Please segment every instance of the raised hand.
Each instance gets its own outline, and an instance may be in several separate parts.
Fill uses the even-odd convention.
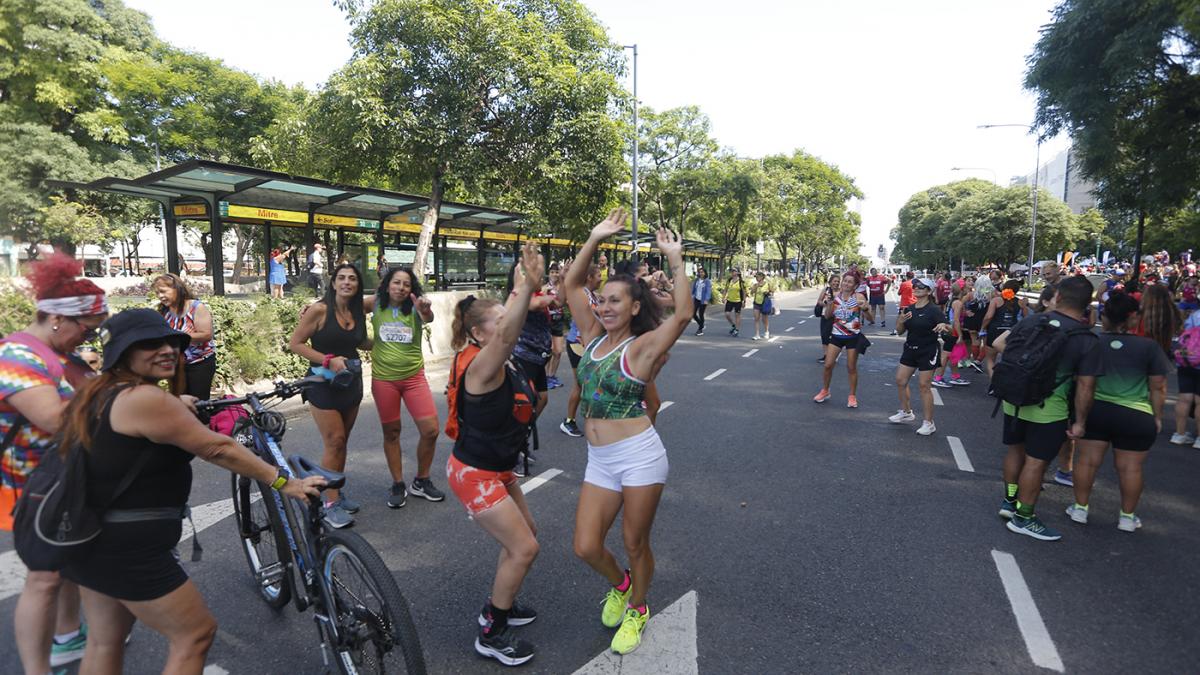
[[[544,272],[544,259],[539,252],[539,248],[536,242],[527,239],[524,243],[522,250],[521,263],[518,269],[523,281],[529,288],[536,289],[539,285]]]
[[[659,228],[656,234],[656,242],[659,249],[663,254],[670,256],[674,254],[682,256],[682,242],[676,233],[667,228]]]
[[[426,313],[431,309],[431,300],[427,297],[422,295],[416,298],[416,306],[419,312]]]
[[[611,211],[606,219],[597,224],[593,229],[591,233],[591,238],[601,240],[605,239],[624,230],[626,226],[626,214],[623,208],[618,208]]]

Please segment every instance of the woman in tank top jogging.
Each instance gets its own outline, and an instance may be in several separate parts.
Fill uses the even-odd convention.
[[[823,403],[833,396],[830,392],[833,371],[836,366],[840,352],[846,349],[849,393],[847,400],[847,408],[858,408],[856,393],[858,376],[857,371],[858,356],[863,351],[862,318],[865,313],[868,319],[874,319],[866,296],[857,290],[857,275],[848,271],[842,277],[837,291],[824,309],[824,317],[831,322],[831,332],[829,342],[826,346],[822,388],[813,399],[815,403]]]
[[[647,595],[655,567],[650,545],[650,533],[668,473],[666,450],[642,404],[646,384],[653,381],[664,357],[693,317],[690,285],[677,282],[672,290],[676,313],[663,321],[660,307],[644,282],[627,275],[612,276],[600,290],[594,315],[583,288],[587,266],[572,266],[564,281],[568,301],[586,346],[578,370],[588,446],[588,461],[577,507],[574,552],[605,579],[609,586],[600,619],[607,628],[617,628],[610,647],[619,654],[629,653],[638,647],[649,614]],[[602,241],[626,229],[625,210],[617,209],[595,227],[577,257],[590,261]],[[659,229],[656,245],[669,262],[673,279],[686,279],[680,238],[669,230]],[[605,537],[623,508],[622,533],[630,568],[624,569],[605,545]]]

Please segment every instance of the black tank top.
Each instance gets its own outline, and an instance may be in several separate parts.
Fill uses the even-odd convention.
[[[516,420],[513,415],[514,400],[512,378],[515,372],[511,363],[506,363],[504,382],[493,391],[478,395],[467,392],[464,371],[461,395],[462,421],[459,435],[453,450],[454,456],[466,465],[490,471],[510,471],[516,466],[521,450],[525,448],[530,428]]]
[[[996,313],[993,319],[991,328],[1002,330],[1006,330],[1015,327],[1019,320],[1019,303],[1015,300],[1010,300],[1004,302]]]
[[[108,504],[117,486],[137,461],[143,451],[150,452],[149,457],[129,486],[111,507],[115,509],[136,509],[160,507],[182,507],[188,502],[192,480],[191,461],[195,456],[175,446],[155,443],[145,438],[128,436],[114,431],[111,426],[111,410],[117,394],[122,388],[108,398],[103,405],[103,412],[93,428],[91,448],[86,451],[86,467],[88,479],[88,503],[100,509]]]
[[[351,330],[343,329],[336,318],[334,303],[327,304],[325,321],[321,327],[311,338],[312,347],[323,354],[331,354],[351,359],[359,358],[357,347],[366,340],[366,322],[364,314],[352,312],[355,325]]]

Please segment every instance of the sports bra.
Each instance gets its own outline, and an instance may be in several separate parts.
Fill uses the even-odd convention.
[[[646,415],[642,402],[644,397],[645,382],[633,376],[629,369],[626,352],[629,345],[637,336],[630,336],[611,350],[607,355],[597,358],[595,353],[607,339],[607,334],[592,341],[586,349],[576,370],[581,389],[581,404],[584,417],[591,419],[628,419]]]

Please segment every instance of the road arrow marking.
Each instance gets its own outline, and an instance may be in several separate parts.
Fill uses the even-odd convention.
[[[658,412],[661,413],[674,404],[674,401],[663,401],[660,405]]]
[[[661,612],[653,613],[645,628],[641,645],[631,654],[620,656],[607,649],[574,673],[574,675],[617,675],[621,673],[653,673],[657,675],[698,675],[697,626],[696,622],[698,599],[696,591],[692,590]]]
[[[748,351],[742,355],[742,358],[748,358],[753,355],[759,351],[757,348]]]
[[[1008,553],[993,550],[992,555],[1021,633],[1032,661],[1035,665],[1059,672],[1064,672],[1064,665],[1028,588],[1014,556]]]
[[[709,381],[714,379],[722,374],[726,372],[726,369],[722,368],[715,371],[704,378],[705,381]]]
[[[967,455],[963,444],[959,438],[955,436],[946,436],[958,468],[962,471],[969,472],[974,472],[973,466]]]
[[[943,406],[944,403],[937,389],[933,388],[932,390],[933,398],[935,406]]]
[[[539,475],[529,478],[521,484],[522,491],[527,494],[538,487],[543,485],[563,472],[558,469],[548,469]]]

